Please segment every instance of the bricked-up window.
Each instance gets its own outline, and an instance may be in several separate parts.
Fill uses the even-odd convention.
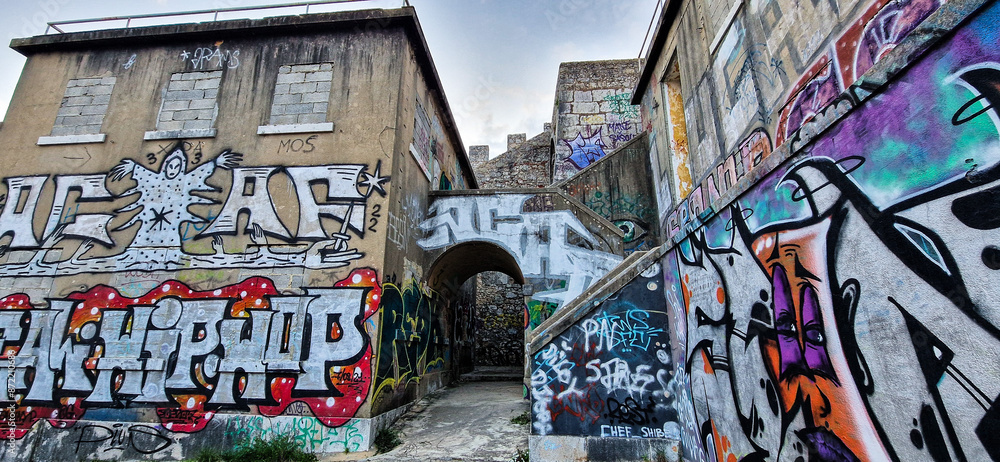
[[[104,134],[100,133],[116,78],[112,77],[100,77],[73,79],[68,82],[56,119],[49,136],[40,137],[36,143],[40,145],[103,142],[105,138]]]
[[[223,71],[209,71],[205,72],[189,72],[172,74],[164,93],[157,119],[155,131],[145,132],[145,140],[208,137],[214,137],[216,133],[214,125],[218,110],[216,102]]]
[[[268,124],[258,127],[258,134],[316,132],[333,131],[333,123],[327,121],[327,116],[333,72],[333,63],[315,63],[311,64],[298,64],[281,66],[278,72]]]

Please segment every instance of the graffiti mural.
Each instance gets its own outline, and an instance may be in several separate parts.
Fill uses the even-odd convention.
[[[438,249],[464,242],[482,241],[499,245],[514,257],[525,278],[563,280],[567,283],[563,287],[537,292],[532,296],[536,300],[561,305],[579,295],[592,283],[611,270],[623,259],[619,256],[594,249],[600,243],[570,210],[559,210],[533,212],[525,211],[526,203],[536,195],[528,194],[503,195],[468,197],[441,197],[436,199],[429,208],[430,217],[419,226],[428,235],[417,242],[425,250]]]
[[[380,316],[379,325],[379,352],[375,369],[377,382],[373,400],[380,413],[414,400],[418,394],[416,387],[426,374],[445,367],[447,349],[445,344],[446,328],[450,323],[444,316],[441,304],[433,292],[420,286],[417,281],[410,280],[400,285],[385,283],[379,305]]]
[[[352,420],[338,427],[330,427],[323,424],[320,420],[310,416],[294,416],[270,418],[259,416],[235,416],[228,419],[224,428],[224,437],[237,441],[251,441],[257,438],[269,440],[279,436],[287,437],[297,446],[310,453],[356,452],[362,448],[365,436],[368,432],[366,421]]]
[[[780,114],[777,126],[775,143],[779,145],[792,138],[793,134],[806,123],[816,117],[842,93],[853,84],[869,69],[889,52],[918,25],[946,1],[940,0],[913,0],[899,1],[875,0],[830,47],[829,51],[821,56],[802,76],[792,88]]]
[[[649,153],[645,135],[641,135],[636,140],[618,149],[613,157],[601,163],[601,167],[581,172],[559,184],[560,188],[584,204],[588,208],[617,226],[624,233],[622,238],[625,252],[630,253],[656,247],[660,241],[654,182],[652,169],[644,166],[648,163]]]
[[[350,419],[365,400],[372,380],[370,335],[364,323],[376,310],[381,290],[374,270],[360,268],[328,288],[304,288],[301,295],[278,294],[270,279],[257,277],[210,291],[197,291],[178,281],[169,281],[133,299],[108,286],[97,286],[87,291],[48,300],[48,308],[34,308],[28,296],[16,293],[0,299],[0,325],[4,331],[3,355],[14,358],[13,384],[17,413],[15,437],[21,438],[41,419],[58,428],[69,427],[95,409],[154,408],[159,425],[172,432],[191,432],[203,429],[218,411],[252,408],[263,416],[277,416],[294,403],[301,401],[324,426],[338,426]]]
[[[994,460],[1000,456],[996,433],[1000,425],[996,376],[1000,373],[1000,309],[996,302],[998,224],[995,211],[1000,180],[1000,47],[995,25],[1000,19],[1000,7],[991,5],[876,97],[857,107],[786,166],[769,174],[667,254],[661,263],[671,319],[683,320],[681,356],[691,397],[689,404],[694,430],[682,429],[685,457],[694,460]]]
[[[525,311],[525,329],[533,330],[552,315],[556,312],[557,306],[552,303],[542,302],[535,300],[531,300],[526,304]]]
[[[659,266],[654,263],[652,267],[621,289],[618,293],[534,354],[531,381],[531,393],[533,422],[532,435],[583,435],[607,437],[679,439],[680,427],[676,408],[677,388],[685,382],[676,382],[671,351],[670,334],[667,330],[667,315]]]
[[[368,198],[374,193],[385,196],[384,184],[390,177],[380,175],[381,163],[370,173],[367,165],[351,164],[299,167],[238,167],[242,155],[226,151],[207,161],[200,151],[189,157],[184,142],[178,142],[155,171],[131,159],[125,159],[107,174],[109,184],[125,183],[128,189],[115,195],[107,189],[104,174],[56,175],[51,209],[39,240],[33,224],[42,202],[41,192],[49,181],[47,176],[7,177],[8,197],[0,216],[0,238],[8,237],[7,243],[0,247],[8,257],[0,266],[0,277],[36,277],[42,275],[193,269],[235,268],[248,266],[326,268],[342,267],[364,255],[349,243],[353,235],[363,239],[368,228]],[[267,185],[279,174],[293,185],[300,212],[295,235],[279,217]],[[206,194],[222,191],[208,182],[219,169],[231,170],[232,183],[221,209],[201,216],[191,207],[215,204]],[[253,243],[241,252],[225,249],[224,236],[248,233]],[[191,240],[211,241],[211,253],[191,250],[186,245]],[[313,188],[316,184],[326,186],[326,197],[318,197]],[[236,229],[240,214],[248,215],[245,229]],[[116,210],[111,204],[120,200],[132,201]],[[97,244],[113,251],[94,252]]]
[[[357,247],[380,223],[382,205],[369,198],[386,196],[385,184],[390,180],[381,163],[302,166],[243,166],[243,155],[227,150],[209,155],[202,142],[179,141],[143,156],[124,159],[107,172],[6,177],[0,212],[0,280],[7,296],[0,298],[0,350],[10,362],[12,404],[9,435],[33,446],[35,438],[68,438],[80,454],[100,453],[102,457],[141,457],[159,453],[187,454],[203,444],[185,438],[192,433],[233,443],[241,436],[223,429],[255,417],[261,432],[275,431],[294,436],[303,448],[328,452],[368,448],[367,428],[344,429],[368,424],[353,419],[373,391],[374,318],[382,291],[375,268],[343,268],[366,255]],[[66,456],[46,448],[34,450],[34,456],[56,460]],[[337,270],[336,274],[314,273],[305,279],[304,270]],[[296,204],[289,214],[285,196]]]
[[[700,217],[705,211],[711,211],[711,204],[735,187],[737,181],[751,174],[772,152],[771,140],[764,129],[756,129],[737,149],[714,167],[710,169],[706,176],[677,207],[672,209],[665,222],[667,236],[672,239],[677,235],[697,227],[702,221]]]
[[[570,148],[571,152],[566,160],[570,162],[579,169],[584,168],[592,163],[605,156],[605,145],[602,139],[602,127],[595,132],[585,137],[582,133],[577,134],[577,137],[571,141],[562,141]]]
[[[420,103],[422,98],[416,98],[415,103],[415,112],[413,124],[413,138],[409,148],[411,155],[426,178],[430,183],[432,189],[446,190],[457,189],[464,189],[468,186],[462,169],[453,153],[446,152],[443,141],[447,139],[436,111],[427,112],[424,107],[434,107]],[[449,158],[456,159],[449,162]]]

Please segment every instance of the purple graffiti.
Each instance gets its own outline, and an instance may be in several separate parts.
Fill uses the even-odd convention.
[[[599,128],[596,132],[585,138],[582,133],[578,133],[577,137],[572,141],[562,140],[571,148],[572,153],[565,159],[574,164],[577,168],[582,169],[599,159],[605,156],[604,150],[605,146],[601,136],[602,128]]]

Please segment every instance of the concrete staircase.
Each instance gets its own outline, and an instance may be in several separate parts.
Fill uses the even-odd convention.
[[[521,382],[523,377],[524,369],[516,366],[509,367],[505,366],[478,366],[471,372],[460,375],[459,381],[463,383],[478,382]]]

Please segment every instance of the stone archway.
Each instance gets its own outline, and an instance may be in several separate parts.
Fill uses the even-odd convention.
[[[530,331],[613,269],[623,260],[622,230],[558,189],[525,190],[446,191],[432,193],[427,218],[418,225],[425,234],[417,243],[434,262],[425,273],[428,285],[451,304],[461,292],[461,283],[479,272],[496,271],[509,275],[522,287],[523,307],[521,335],[531,336]],[[456,321],[452,349],[456,358],[462,358],[460,324]],[[448,305],[456,320],[462,318],[462,306]],[[476,319],[467,312],[468,326]]]
[[[428,283],[432,288],[440,293],[455,294],[466,280],[475,275],[482,272],[493,271],[503,273],[509,276],[519,283],[524,285],[525,281],[519,265],[513,256],[497,244],[481,241],[468,241],[453,245],[440,255],[431,266],[428,279]]]

